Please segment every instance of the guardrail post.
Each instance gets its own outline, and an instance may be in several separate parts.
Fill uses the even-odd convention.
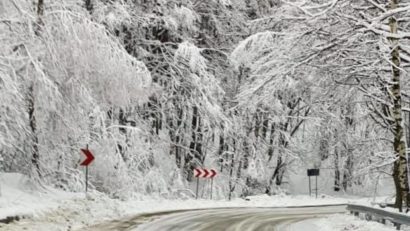
[[[386,224],[386,219],[382,218],[381,221],[382,224]]]
[[[399,223],[394,223],[394,225],[396,228],[396,230],[400,230],[401,226],[401,224]]]
[[[365,214],[365,218],[367,221],[371,221],[372,219],[372,215],[368,213]]]

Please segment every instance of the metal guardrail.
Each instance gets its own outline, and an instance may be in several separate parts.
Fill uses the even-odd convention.
[[[365,216],[366,220],[373,220],[381,222],[382,224],[386,224],[386,220],[391,222],[399,231],[402,225],[410,226],[410,216],[405,215],[387,211],[386,210],[369,207],[360,205],[354,205],[350,204],[347,206],[347,210],[351,212],[350,213],[356,215],[354,216],[359,216],[362,212]]]

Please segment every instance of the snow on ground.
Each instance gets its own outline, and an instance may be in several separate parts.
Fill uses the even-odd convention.
[[[10,217],[18,216],[21,217],[27,217],[40,216],[42,212],[46,212],[50,210],[58,207],[62,200],[73,199],[80,196],[80,194],[69,193],[46,187],[40,188],[31,182],[31,180],[21,174],[13,173],[2,173],[0,176],[0,220]]]
[[[93,193],[86,197],[66,200],[62,201],[58,207],[52,207],[48,213],[41,212],[41,215],[36,215],[12,224],[6,225],[0,225],[0,230],[16,231],[25,230],[47,231],[74,230],[106,221],[143,213],[165,211],[203,208],[238,207],[275,207],[324,204],[338,204],[344,201],[340,199],[330,198],[326,198],[315,200],[305,196],[289,197],[291,196],[277,196],[273,197],[265,196],[250,197],[250,201],[246,201],[242,199],[237,199],[230,201],[188,200],[175,200],[153,199],[142,201],[122,201],[108,198],[102,194],[97,193]]]
[[[336,215],[331,215],[324,218],[315,219],[311,219],[292,224],[287,227],[287,231],[340,231],[392,231],[397,229],[391,225],[383,225],[379,223],[372,221],[366,221],[356,217],[347,215],[338,214]]]
[[[248,197],[249,200],[239,199],[235,199],[231,201],[221,200],[214,200],[212,201],[203,199],[199,200],[190,199],[186,200],[169,200],[158,198],[144,198],[137,200],[132,200],[124,201],[117,199],[112,199],[101,193],[95,192],[91,192],[86,197],[84,193],[69,193],[61,191],[55,189],[45,188],[40,189],[32,184],[29,179],[19,174],[2,174],[0,184],[1,191],[0,202],[0,220],[9,217],[17,216],[25,218],[17,222],[9,224],[4,224],[0,223],[0,230],[16,231],[25,230],[47,231],[74,230],[100,223],[106,221],[143,213],[202,208],[241,207],[277,207],[334,204],[340,204],[352,202],[352,199],[346,199],[334,198],[322,195],[319,199],[307,196],[292,196],[284,195],[270,196],[264,195]]]

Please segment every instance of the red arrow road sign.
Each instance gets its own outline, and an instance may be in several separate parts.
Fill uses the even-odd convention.
[[[86,156],[86,159],[79,165],[83,166],[87,166],[95,159],[92,153],[87,149],[81,149],[82,153]]]
[[[202,173],[202,170],[197,168],[195,168],[194,171],[194,176],[197,177],[201,177]]]
[[[212,169],[205,169],[195,168],[194,171],[194,177],[205,178],[212,178],[216,176],[217,174],[216,170]]]
[[[203,169],[204,173],[201,177],[205,177],[204,178],[208,177],[209,173],[210,172],[206,169]]]
[[[212,178],[216,176],[217,174],[216,170],[212,169],[211,168],[209,177]]]

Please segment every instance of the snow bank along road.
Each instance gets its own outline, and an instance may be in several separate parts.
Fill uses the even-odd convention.
[[[122,220],[110,222],[91,227],[88,231],[168,231],[239,231],[288,230],[288,225],[297,222],[308,219],[320,217],[330,214],[341,213],[346,212],[346,205],[330,205],[328,206],[300,207],[278,208],[233,208],[211,209],[184,211],[168,212],[164,213],[148,214]]]

